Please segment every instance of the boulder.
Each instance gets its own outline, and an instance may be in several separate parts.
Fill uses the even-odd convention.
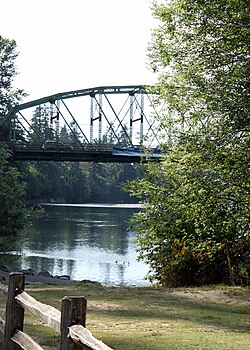
[[[47,271],[42,271],[38,273],[38,276],[41,276],[53,278],[53,276]]]
[[[19,272],[23,273],[25,275],[36,275],[36,273],[33,269],[29,268],[27,269],[22,269],[17,272]]]
[[[63,275],[58,277],[60,278],[58,279],[69,280],[70,280],[70,276],[68,275]]]
[[[88,280],[86,279],[82,280],[79,282],[83,284],[88,284],[93,285],[102,286],[100,282]]]
[[[6,272],[10,273],[12,270],[8,265],[1,265],[0,268],[0,270]]]

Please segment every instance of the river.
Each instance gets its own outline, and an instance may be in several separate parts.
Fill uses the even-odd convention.
[[[78,280],[82,280],[86,279],[99,282],[106,285],[144,286],[149,284],[144,278],[148,270],[147,266],[142,262],[138,262],[135,244],[133,243],[134,237],[134,233],[128,229],[128,220],[137,209],[133,206],[119,205],[44,205],[44,215],[35,222],[33,232],[26,237],[20,244],[19,255],[19,267],[24,269],[31,268],[37,271],[48,271],[53,275],[70,275],[71,279]]]

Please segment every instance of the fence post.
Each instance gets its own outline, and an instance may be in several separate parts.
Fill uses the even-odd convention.
[[[61,308],[61,339],[60,350],[82,350],[83,346],[77,344],[72,340],[68,336],[68,327],[75,325],[81,325],[86,328],[86,313],[87,301],[85,297],[64,297],[62,301]]]
[[[11,339],[14,334],[14,331],[18,329],[18,330],[23,331],[24,313],[24,309],[19,305],[15,299],[16,295],[24,290],[25,279],[23,273],[10,273],[9,276],[8,290],[8,294],[6,308],[6,313],[5,336],[5,350],[16,350],[23,349],[19,345],[15,344]]]

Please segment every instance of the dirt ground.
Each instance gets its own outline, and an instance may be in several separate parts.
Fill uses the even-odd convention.
[[[172,291],[172,294],[178,296],[183,297],[194,300],[200,300],[216,302],[234,305],[243,306],[249,306],[250,304],[250,300],[246,298],[245,294],[243,293],[241,288],[234,287],[233,289],[226,289],[228,288],[223,289],[199,290],[191,290],[193,289],[179,291],[178,289]]]

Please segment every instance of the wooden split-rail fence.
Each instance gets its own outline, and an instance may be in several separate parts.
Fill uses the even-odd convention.
[[[8,294],[6,308],[6,317],[5,321],[0,318],[0,330],[4,335],[4,350],[42,350],[44,349],[27,334],[23,332],[24,320],[24,311],[26,310],[38,317],[49,326],[59,332],[61,336],[60,345],[60,350],[78,350],[82,349],[91,350],[113,350],[98,339],[92,336],[91,332],[86,327],[86,312],[87,302],[85,297],[64,297],[61,303],[61,312],[53,307],[42,303],[37,300],[24,291],[25,283],[25,276],[21,273],[10,273],[9,277]]]

